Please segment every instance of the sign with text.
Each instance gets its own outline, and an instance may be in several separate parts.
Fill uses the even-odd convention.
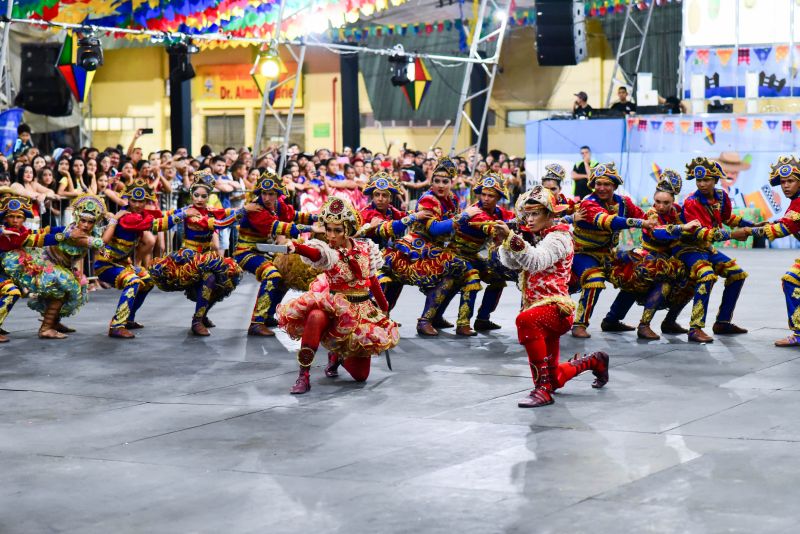
[[[252,68],[251,64],[225,64],[221,65],[203,65],[195,67],[196,75],[194,82],[193,93],[198,100],[223,102],[244,101],[249,104],[260,104],[261,96],[257,85],[250,73]],[[300,83],[295,107],[299,108],[303,106],[302,73],[299,78],[284,83],[276,89],[272,104],[275,109],[286,109],[290,107],[292,95],[296,81]],[[296,63],[286,62],[275,85],[292,76],[296,69]]]

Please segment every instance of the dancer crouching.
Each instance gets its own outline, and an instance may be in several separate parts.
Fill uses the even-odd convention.
[[[500,260],[508,268],[522,270],[522,311],[516,319],[519,341],[526,349],[535,386],[529,396],[518,403],[520,408],[531,408],[553,404],[552,392],[561,387],[568,381],[584,371],[591,370],[596,378],[591,387],[602,388],[608,381],[608,354],[597,352],[563,363],[559,363],[559,338],[572,327],[575,305],[569,296],[568,285],[574,252],[573,241],[567,225],[555,223],[555,215],[565,208],[556,204],[556,199],[549,190],[537,185],[518,199],[516,206],[517,216],[523,226],[521,235],[510,231],[504,223],[495,227],[495,235],[504,242],[499,249]]]
[[[320,343],[331,351],[325,373],[329,377],[338,376],[338,365],[342,365],[356,381],[364,382],[370,373],[370,358],[397,345],[399,338],[398,326],[386,315],[388,305],[376,276],[383,263],[382,253],[373,241],[352,238],[361,226],[359,214],[348,201],[334,196],[325,203],[318,218],[325,226],[327,243],[311,239],[306,245],[291,241],[287,250],[301,255],[306,263],[323,272],[311,284],[308,292],[278,307],[278,323],[293,339],[301,339],[301,347],[297,357],[300,366],[298,380],[289,392],[302,395],[311,389],[309,371]]]

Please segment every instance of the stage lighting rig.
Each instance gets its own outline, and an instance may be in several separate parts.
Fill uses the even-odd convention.
[[[89,33],[82,36],[78,41],[77,56],[77,64],[87,71],[94,71],[100,66],[102,66],[104,61],[102,47],[99,38],[93,34]]]

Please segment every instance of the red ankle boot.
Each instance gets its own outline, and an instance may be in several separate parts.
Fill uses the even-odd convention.
[[[290,390],[290,394],[303,394],[311,390],[310,379],[310,373],[308,367],[301,367],[299,371],[298,377],[294,385]]]
[[[577,356],[569,361],[569,364],[576,368],[576,376],[587,370],[591,370],[595,378],[592,384],[592,388],[602,388],[608,382],[609,378],[608,374],[609,356],[604,352],[594,352],[589,355],[585,355],[579,358]]]
[[[336,353],[330,352],[328,355],[328,363],[325,369],[325,376],[329,378],[339,377],[338,369],[341,363],[339,357]]]

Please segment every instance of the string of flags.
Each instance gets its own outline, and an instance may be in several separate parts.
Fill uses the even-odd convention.
[[[591,0],[586,2],[585,11],[589,17],[598,17],[616,14],[623,13],[629,4],[634,4],[634,6],[640,10],[646,10],[653,2],[658,7],[673,3],[680,3],[681,0]]]
[[[690,135],[702,135],[705,141],[712,145],[716,143],[716,133],[721,132],[733,132],[735,127],[737,132],[755,131],[791,133],[796,130],[800,132],[800,119],[738,117],[712,120],[680,119],[656,119],[636,117],[630,117],[626,119],[628,131],[650,132],[663,132],[667,134]]]
[[[370,37],[379,37],[387,35],[395,35],[404,36],[408,35],[419,36],[428,36],[432,34],[453,31],[464,31],[468,33],[473,21],[458,19],[445,20],[404,24],[373,24],[368,26],[358,27],[351,26],[328,30],[327,37],[331,40],[347,41],[357,40],[364,40]],[[536,21],[536,11],[529,9],[515,9],[509,16],[508,25],[520,27],[534,26]],[[493,16],[485,18],[484,24],[491,20]]]

